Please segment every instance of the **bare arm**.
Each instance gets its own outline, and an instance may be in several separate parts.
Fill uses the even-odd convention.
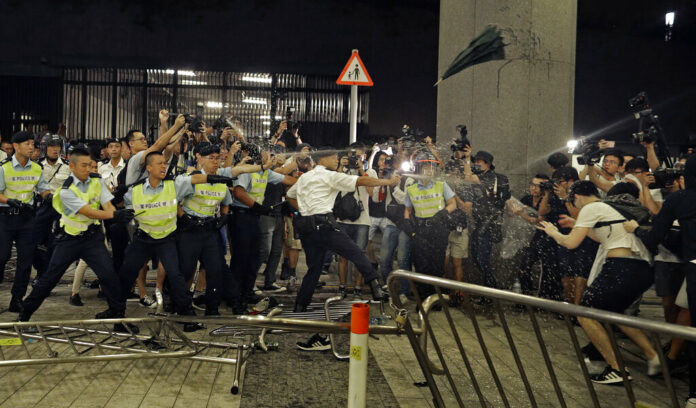
[[[473,203],[469,201],[465,202],[458,197],[455,197],[457,203],[457,207],[466,213],[466,214],[471,215],[472,213]]]
[[[185,122],[183,115],[179,115],[176,120],[173,126],[169,129],[157,139],[153,145],[148,148],[142,156],[140,161],[139,166],[143,166],[145,162],[145,159],[149,153],[157,151],[159,152],[165,149],[171,139],[179,130]]]
[[[456,196],[455,196],[446,201],[446,204],[445,209],[446,209],[448,213],[452,213],[457,207]]]
[[[546,221],[542,221],[540,226],[538,228],[542,230],[560,245],[569,249],[573,249],[577,248],[588,234],[591,228],[586,227],[574,227],[568,235],[560,233],[555,225]]]
[[[614,185],[614,184],[601,177],[599,173],[601,170],[595,166],[590,167],[589,175],[590,181],[598,187],[601,190],[605,192],[609,191]]]
[[[283,180],[282,183],[282,184],[290,186],[294,185],[297,181],[297,178],[286,175],[285,175]]]
[[[654,142],[652,143],[643,143],[646,149],[646,159],[651,170],[654,171],[660,167],[660,162],[656,154],[654,146]]]
[[[78,213],[87,217],[91,219],[100,220],[105,220],[112,219],[115,209],[113,205],[109,202],[103,204],[103,210],[96,209],[92,209],[88,204],[79,209]]]
[[[255,202],[251,196],[249,196],[244,188],[240,186],[235,186],[233,190],[233,194],[235,198],[250,208],[254,206]]]
[[[544,192],[544,193],[540,203],[538,212],[539,216],[546,216],[549,212],[550,214],[551,208],[549,203],[550,199],[550,193],[551,192],[548,191]]]
[[[159,114],[160,130],[160,135],[161,135],[167,132],[168,128],[167,121],[169,117],[168,111],[163,109],[164,110],[160,110]]]
[[[384,186],[395,185],[400,182],[400,176],[396,175],[389,179],[378,179],[370,177],[358,177],[356,183],[356,187],[362,186],[369,187]]]
[[[299,210],[299,206],[297,200],[293,198],[287,197],[286,195],[286,201],[293,207],[298,210]]]

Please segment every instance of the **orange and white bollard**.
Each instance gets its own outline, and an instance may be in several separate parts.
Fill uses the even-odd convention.
[[[351,308],[351,324],[349,378],[348,403],[348,408],[364,408],[366,405],[366,384],[368,352],[368,336],[370,312],[370,306],[366,303],[354,303]]]

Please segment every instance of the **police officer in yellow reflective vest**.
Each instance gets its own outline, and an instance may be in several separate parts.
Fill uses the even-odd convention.
[[[417,176],[417,183],[413,183],[407,189],[405,204],[406,233],[411,236],[411,256],[416,272],[436,276],[442,276],[444,271],[444,264],[450,229],[449,213],[453,212],[457,207],[455,194],[446,182],[436,180],[440,164],[431,153],[427,152],[418,155],[415,160]]]
[[[195,184],[194,190],[184,197],[182,205],[184,215],[180,217],[177,229],[177,244],[179,256],[179,265],[184,278],[187,282],[193,277],[198,261],[205,267],[206,277],[206,293],[205,297],[206,307],[205,315],[219,315],[218,308],[220,303],[224,255],[219,240],[220,228],[228,223],[229,218],[228,207],[232,202],[231,194],[226,184]],[[212,145],[208,144],[198,149],[200,171],[191,174],[216,174],[219,166],[220,145]],[[215,218],[219,209],[222,217]]]
[[[17,257],[15,277],[11,291],[12,296],[9,307],[9,312],[20,312],[22,299],[26,293],[29,281],[35,244],[33,238],[33,232],[35,219],[34,202],[34,195],[37,190],[42,199],[49,196],[50,192],[49,186],[43,177],[41,165],[29,160],[34,150],[34,141],[33,134],[28,132],[18,132],[12,136],[12,142],[15,154],[0,164],[0,282],[4,274],[5,266],[10,257],[12,245],[15,244],[17,251]]]
[[[22,310],[19,315],[19,321],[27,321],[57,284],[69,266],[79,259],[83,258],[99,278],[100,285],[108,303],[110,312],[108,317],[123,317],[126,305],[120,291],[120,282],[113,268],[112,262],[104,243],[104,237],[100,220],[113,220],[124,224],[132,219],[132,211],[123,209],[117,210],[111,202],[114,198],[98,174],[90,174],[90,154],[84,146],[77,145],[70,152],[70,166],[71,174],[60,189],[54,194],[52,202],[54,209],[60,214],[59,229],[55,236],[56,245],[45,273],[40,276],[32,291],[22,303]]]
[[[131,289],[140,269],[153,255],[157,255],[166,270],[170,296],[176,312],[180,315],[195,315],[185,279],[180,270],[175,238],[177,226],[177,214],[178,204],[193,193],[195,184],[212,183],[232,184],[232,178],[214,175],[199,174],[178,176],[174,179],[166,179],[167,165],[161,152],[151,152],[146,157],[145,163],[149,177],[133,185],[124,196],[125,206],[133,209],[138,228],[126,250],[123,264],[119,272],[121,284],[121,295],[124,299]],[[194,331],[205,327],[199,324],[191,322],[184,325],[184,331]]]
[[[261,172],[241,174],[235,182],[233,190],[234,200],[232,206],[234,213],[234,218],[231,230],[231,239],[233,246],[233,252],[230,266],[232,282],[225,282],[225,296],[228,303],[232,305],[234,314],[246,314],[246,303],[255,303],[260,299],[253,291],[256,275],[261,263],[259,249],[261,236],[260,225],[260,215],[267,215],[272,211],[270,207],[263,204],[267,184],[276,184],[281,183],[292,186],[298,179],[280,174],[269,169]],[[268,152],[264,151],[262,155],[264,164],[269,160]]]

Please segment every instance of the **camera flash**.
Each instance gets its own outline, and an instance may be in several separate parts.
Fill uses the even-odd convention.
[[[567,143],[568,152],[571,153],[574,151],[578,144],[578,141],[576,140],[569,140]]]
[[[401,170],[405,172],[409,172],[411,169],[411,167],[410,162],[406,161],[403,161],[401,165]]]

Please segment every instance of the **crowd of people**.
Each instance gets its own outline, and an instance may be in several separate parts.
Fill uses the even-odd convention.
[[[4,272],[13,244],[18,253],[9,311],[18,313],[18,321],[28,321],[71,265],[76,264],[70,305],[83,306],[79,293],[87,265],[97,275],[99,290],[109,307],[95,318],[123,318],[130,297],[145,306],[190,317],[197,308],[212,316],[220,314],[219,306],[225,302],[234,314],[245,314],[266,294],[282,293],[295,275],[301,250],[308,266],[294,302],[294,312],[306,312],[323,271],[337,258],[340,295],[362,297],[363,284],[375,300],[386,300],[386,280],[395,268],[464,281],[470,265],[480,274],[479,282],[492,288],[509,289],[494,261],[494,246],[503,240],[504,214],[518,216],[537,229],[518,257],[513,290],[614,312],[634,314],[642,294],[654,284],[663,303],[666,322],[690,325],[689,297],[696,296],[696,282],[693,277],[695,240],[691,239],[695,200],[690,199],[696,184],[696,159],[683,155],[670,177],[655,181],[655,173],[662,168],[653,143],[642,143],[640,154],[628,154],[600,142],[603,154],[599,165],[589,164],[578,171],[561,152],[549,156],[549,174],[538,174],[529,181],[529,194],[518,200],[512,198],[508,178],[497,172],[492,153],[474,150],[466,137],[451,142],[451,157],[444,157],[430,138],[406,137],[371,146],[354,144],[345,149],[313,148],[301,140],[298,127],[284,120],[263,147],[246,139],[238,121],[217,129],[183,115],[173,118],[161,110],[159,137],[150,145],[142,131],[131,130],[123,137],[94,145],[68,144],[62,136],[49,134],[37,139],[31,132],[18,132],[0,146],[6,157],[0,165],[0,266]],[[604,326],[590,319],[577,318],[592,343],[583,349],[590,362],[600,362],[591,380],[609,385],[623,381]],[[621,330],[642,349],[648,363],[648,376],[661,373],[658,353],[665,352],[671,368],[676,367],[684,345],[677,338],[666,351],[656,350],[642,331],[622,326]],[[307,349],[328,348],[328,340],[318,335],[299,347]],[[149,262],[158,274],[152,296],[145,285]],[[453,304],[469,301],[460,293],[450,293]],[[411,295],[408,287],[401,287],[400,299],[405,304]],[[256,277],[264,264],[264,285],[255,287]],[[116,325],[115,330],[138,332],[134,325]],[[421,298],[433,292],[428,286],[416,287]],[[183,327],[190,332],[204,327],[191,321]],[[485,297],[471,300],[485,307],[493,301]],[[541,263],[541,279],[536,279],[534,265]],[[30,282],[32,267],[37,276]]]

